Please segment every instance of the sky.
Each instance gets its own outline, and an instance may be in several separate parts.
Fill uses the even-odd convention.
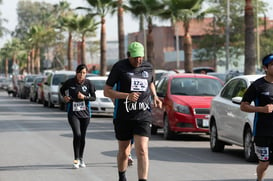
[[[2,0],[2,4],[0,4],[1,18],[7,19],[8,21],[9,22],[3,24],[3,26],[10,30],[14,30],[17,23],[17,14],[16,9],[18,0]],[[117,19],[115,14],[113,17],[108,16],[106,20],[107,38],[107,40],[117,40],[118,35],[117,30]],[[139,28],[138,24],[138,20],[134,18],[131,14],[124,14],[124,18],[125,34],[135,32],[137,32]],[[68,0],[66,1],[70,3],[72,8],[74,8],[80,6],[86,6],[86,1],[84,0]],[[270,5],[269,6],[267,14],[268,17],[273,20],[273,1],[271,0],[262,0]],[[33,2],[36,1],[45,2],[54,4],[59,3],[60,0],[29,0]],[[6,36],[0,39],[0,48],[9,38],[10,40],[10,36]],[[168,25],[168,22],[162,23],[155,21],[155,24],[160,25]],[[98,35],[99,37],[99,32]]]
[[[14,30],[17,23],[17,14],[16,10],[17,6],[17,2],[20,0],[2,0],[2,4],[0,4],[1,18],[7,19],[8,21],[9,22],[4,22],[3,26],[9,29],[10,30]],[[113,17],[107,17],[106,21],[107,35],[107,40],[117,40],[118,33],[117,32],[117,19],[115,14]],[[138,31],[138,20],[133,18],[131,15],[128,15],[124,17],[124,23],[126,27],[125,30],[125,34]],[[80,6],[86,6],[86,1],[84,0],[67,0],[70,4],[72,8],[74,8]],[[50,3],[55,4],[59,3],[60,0],[31,0],[32,2],[37,1]],[[2,38],[1,37],[0,46],[2,46],[1,42],[6,42],[5,40],[10,38],[10,36],[6,36]],[[127,25],[130,24],[129,26]],[[116,28],[111,28],[114,27]],[[99,32],[98,35],[99,37]]]

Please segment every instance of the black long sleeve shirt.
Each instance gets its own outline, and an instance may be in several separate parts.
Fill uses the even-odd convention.
[[[95,91],[96,91],[94,86],[89,79],[85,79],[83,83],[78,83],[76,77],[73,78],[69,79],[65,82],[64,83],[60,89],[61,95],[64,96],[69,96],[71,99],[71,101],[67,103],[67,111],[69,115],[74,115],[79,118],[84,118],[91,117],[91,105],[90,101],[95,101],[96,99]],[[80,99],[79,100],[77,95],[80,92],[85,95],[85,96],[84,100]]]

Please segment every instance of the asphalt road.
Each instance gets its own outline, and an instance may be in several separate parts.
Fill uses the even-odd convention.
[[[93,117],[88,129],[86,141],[85,160],[87,164],[87,168],[81,169],[72,169],[73,156],[72,143],[72,133],[66,118],[66,113],[61,111],[57,108],[45,108],[42,104],[31,103],[29,100],[9,97],[6,92],[0,91],[0,175],[0,181],[78,181],[117,181],[117,168],[116,163],[117,143],[114,136],[112,121],[112,117]],[[223,153],[212,153],[209,148],[208,135],[203,135],[189,134],[181,135],[175,140],[169,141],[163,140],[162,132],[157,135],[153,135],[150,142],[150,164],[149,181],[248,181],[255,180],[255,175],[256,163],[249,163],[244,160],[242,149],[234,146],[228,146]],[[136,181],[137,177],[136,164],[127,169],[127,175],[128,181]],[[266,180],[273,180],[273,167],[271,166],[267,172]]]

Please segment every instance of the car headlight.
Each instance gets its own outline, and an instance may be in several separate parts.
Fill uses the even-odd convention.
[[[175,103],[173,103],[174,111],[179,112],[185,114],[190,114],[190,110],[188,106],[182,105]]]

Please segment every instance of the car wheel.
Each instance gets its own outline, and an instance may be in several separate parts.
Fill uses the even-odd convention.
[[[245,133],[244,136],[244,155],[246,160],[250,162],[253,162],[257,160],[257,156],[256,156],[254,148],[254,144],[252,140],[252,134],[250,129],[248,128]]]
[[[53,108],[54,108],[54,105],[51,101],[51,97],[49,95],[48,100],[48,107]]]
[[[154,125],[152,125],[151,129],[151,133],[152,135],[156,135],[157,133],[158,127]]]
[[[43,102],[43,106],[46,107],[48,106],[48,103],[44,98]]]
[[[212,123],[210,130],[210,147],[213,152],[222,152],[224,149],[225,144],[222,141],[218,140],[217,128],[215,123]]]
[[[164,129],[164,134],[163,135],[164,139],[169,140],[174,138],[175,137],[175,133],[172,131],[170,129],[168,116],[166,115],[164,118],[164,126],[163,131]]]

